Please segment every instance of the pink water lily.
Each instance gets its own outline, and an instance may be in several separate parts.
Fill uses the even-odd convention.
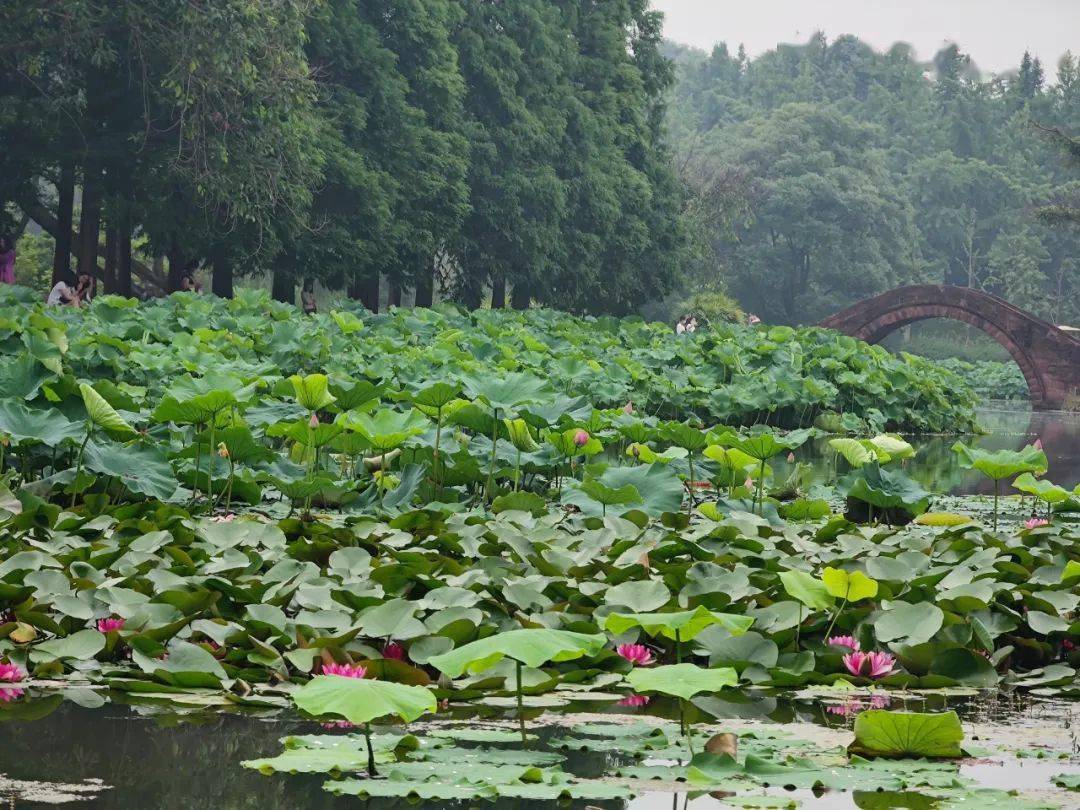
[[[865,653],[856,651],[844,656],[842,660],[849,672],[853,675],[874,678],[884,677],[893,671],[895,664],[895,658],[890,654],[882,652],[875,652]]]
[[[345,677],[363,679],[366,674],[366,668],[360,665],[346,664],[328,663],[322,665],[322,674],[327,675],[337,675]]]
[[[386,644],[382,651],[382,654],[385,659],[404,661],[406,654],[405,648],[399,643],[395,642],[391,642]]]
[[[105,618],[99,619],[96,626],[99,632],[104,633],[117,632],[123,628],[125,624],[125,619],[116,617]]]
[[[826,712],[837,715],[843,716],[847,716],[858,713],[866,709],[885,709],[889,707],[891,703],[890,698],[886,695],[881,695],[875,694],[870,696],[868,703],[856,697],[849,698],[839,705],[831,705],[826,707]]]
[[[796,460],[795,454],[793,452],[789,452],[787,456],[787,462],[790,464],[794,464]]]
[[[574,435],[574,444],[579,448],[583,447],[590,441],[590,436],[588,432],[582,429],[578,429]]]
[[[642,707],[648,705],[650,701],[649,696],[643,695],[633,694],[618,701],[616,705],[627,707]]]
[[[856,652],[860,650],[860,644],[855,638],[849,635],[842,635],[829,637],[826,641],[827,646],[835,646],[844,647]]]
[[[25,690],[20,688],[0,688],[0,702],[6,703],[17,699],[25,694]]]
[[[623,644],[616,647],[617,654],[634,665],[643,666],[648,666],[656,661],[651,650],[644,645],[638,644]]]
[[[7,683],[16,683],[24,680],[27,675],[26,671],[16,664],[8,662],[0,662],[0,682]]]
[[[1049,521],[1035,517],[1032,517],[1024,523],[1025,528],[1029,530],[1042,526],[1049,525]]]

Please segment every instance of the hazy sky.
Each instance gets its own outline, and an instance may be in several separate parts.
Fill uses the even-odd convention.
[[[779,42],[803,42],[816,30],[823,30],[830,40],[844,33],[856,35],[881,50],[898,41],[912,43],[920,59],[929,59],[945,42],[956,41],[984,72],[1002,72],[1015,69],[1025,48],[1041,58],[1049,78],[1066,49],[1080,54],[1080,0],[653,0],[653,6],[666,13],[666,37],[675,41],[707,49],[724,40],[733,50],[742,42],[752,56],[774,47]]]

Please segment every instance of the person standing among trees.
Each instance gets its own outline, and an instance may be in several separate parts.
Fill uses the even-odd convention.
[[[15,267],[16,253],[12,240],[6,235],[0,237],[0,283],[7,284],[14,284],[15,280],[14,265]]]

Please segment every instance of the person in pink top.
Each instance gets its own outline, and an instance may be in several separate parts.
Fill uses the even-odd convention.
[[[0,283],[9,284],[15,284],[15,279],[14,268],[15,264],[16,254],[12,241],[6,236],[0,236]]]

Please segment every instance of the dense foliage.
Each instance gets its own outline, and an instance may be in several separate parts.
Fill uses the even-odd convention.
[[[971,362],[955,359],[937,360],[938,365],[948,369],[963,378],[969,387],[983,400],[1026,400],[1029,396],[1027,382],[1016,363],[989,361]]]
[[[76,381],[89,380],[119,409],[150,411],[190,374],[207,376],[206,388],[218,386],[215,375],[230,375],[230,387],[255,387],[241,398],[244,404],[269,394],[282,397],[284,381],[292,372],[321,371],[338,387],[370,386],[372,399],[401,400],[431,383],[522,372],[542,390],[539,427],[559,426],[566,413],[587,423],[594,408],[620,408],[630,401],[640,416],[794,427],[818,424],[831,430],[963,433],[974,429],[973,397],[958,377],[914,356],[901,357],[828,330],[750,327],[718,323],[693,335],[676,336],[669,327],[630,319],[586,319],[544,310],[515,313],[484,310],[466,314],[454,309],[400,311],[375,317],[360,308],[298,319],[296,308],[267,300],[265,295],[246,291],[232,301],[183,294],[142,304],[114,297],[100,298],[84,311],[31,310],[9,298],[6,374],[11,392],[38,406],[75,392]]]
[[[663,97],[673,75],[670,63],[659,55],[661,17],[643,0],[592,2],[453,0],[362,2],[355,0],[232,0],[214,4],[16,0],[5,5],[5,46],[0,54],[0,234],[34,221],[55,237],[54,280],[66,272],[72,254],[112,292],[177,290],[184,273],[202,264],[212,268],[214,292],[231,296],[234,272],[273,272],[275,297],[293,301],[297,284],[319,281],[379,308],[379,275],[390,280],[389,302],[399,304],[403,288],[414,288],[419,304],[431,303],[436,276],[446,291],[472,307],[490,292],[496,306],[540,303],[589,312],[621,312],[666,292],[685,258],[681,195],[663,140]],[[147,242],[132,261],[132,240]],[[168,256],[168,275],[153,259]]]
[[[1078,178],[1067,156],[1077,154],[1076,142],[1066,135],[1080,130],[1080,61],[1066,54],[1051,84],[1038,60],[1025,55],[1016,73],[983,78],[956,45],[939,52],[929,70],[902,44],[882,53],[848,35],[831,41],[817,34],[804,46],[783,45],[752,60],[721,45],[709,54],[671,46],[680,71],[670,110],[673,141],[689,180],[705,200],[717,200],[731,222],[731,239],[721,230],[715,244],[731,289],[744,307],[781,323],[811,322],[857,300],[904,283],[931,282],[983,288],[1056,323],[1080,322],[1080,243],[1075,229],[1054,226],[1074,212]]]

